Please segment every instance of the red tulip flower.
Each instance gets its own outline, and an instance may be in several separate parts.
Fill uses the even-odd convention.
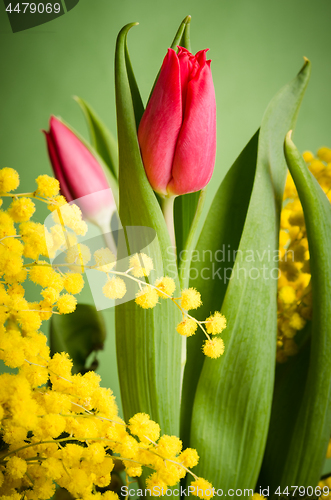
[[[87,148],[70,129],[59,120],[52,116],[50,120],[50,128],[49,132],[45,132],[48,148],[49,155],[55,176],[59,180],[60,184],[61,192],[65,197],[68,202],[75,200],[81,209],[85,218],[101,227],[109,229],[109,225],[112,214],[116,208],[113,196],[104,172],[97,160]]]
[[[208,49],[200,51],[194,56],[186,48],[179,47],[178,55],[174,50],[169,49],[162,66],[157,82],[139,126],[138,136],[143,162],[147,176],[154,190],[164,196],[180,195],[200,190],[209,182],[214,168],[216,149],[216,111],[215,94],[210,65],[211,60],[206,60],[206,53]]]

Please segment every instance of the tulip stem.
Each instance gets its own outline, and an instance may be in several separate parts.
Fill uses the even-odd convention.
[[[162,210],[168,230],[168,231],[175,255],[176,253],[176,242],[174,224],[174,202],[175,198],[176,197],[172,196],[170,197],[166,197],[162,198],[161,204]]]

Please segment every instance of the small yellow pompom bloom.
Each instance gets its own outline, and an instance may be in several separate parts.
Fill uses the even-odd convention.
[[[102,494],[102,496],[101,500],[119,500],[119,498],[117,494],[113,491],[108,490]],[[133,477],[135,476],[131,476],[129,477]],[[95,496],[94,494],[93,497]],[[93,500],[92,498],[91,500]]]
[[[81,274],[77,273],[69,273],[71,274],[67,274],[64,280],[64,287],[66,291],[72,294],[76,294],[80,293],[80,292],[84,286],[84,280]]]
[[[170,458],[177,455],[181,452],[182,448],[182,442],[178,437],[174,436],[163,435],[159,440],[157,446],[158,453],[163,457],[166,458]]]
[[[189,337],[195,334],[197,327],[198,326],[196,321],[195,321],[191,318],[186,318],[181,322],[177,325],[176,329],[179,334],[183,336]]]
[[[46,242],[46,234],[49,239],[49,234],[42,224],[29,221],[21,223],[19,229],[22,239],[24,243],[24,256],[32,259],[37,260],[40,255],[48,256],[48,250]]]
[[[66,252],[66,262],[71,263],[69,264],[85,265],[90,261],[91,257],[91,253],[89,247],[81,243],[76,245],[69,248]]]
[[[116,259],[114,255],[110,250],[109,248],[102,248],[94,252],[94,257],[97,267],[96,269],[103,272],[108,272],[112,270],[116,263]]]
[[[136,296],[135,302],[144,309],[153,308],[158,302],[158,296],[157,291],[153,288],[149,286],[145,286],[142,290],[137,293]]]
[[[198,478],[198,479],[192,482],[189,487],[189,491],[195,496],[197,496],[202,499],[208,499],[214,496],[214,492],[212,484],[202,478]]]
[[[265,497],[257,493],[254,493],[252,497],[251,496],[252,500],[265,500]]]
[[[31,218],[35,211],[35,205],[31,199],[24,197],[14,199],[8,209],[9,214],[15,222],[23,222],[27,221]]]
[[[310,151],[305,151],[302,156],[306,163],[310,163],[314,158],[314,156],[312,152]]]
[[[287,305],[291,304],[296,301],[296,294],[294,289],[290,286],[285,286],[281,288],[280,288],[278,296],[279,296],[280,301]]]
[[[46,198],[51,197],[58,195],[60,187],[59,181],[56,179],[47,175],[41,175],[37,177],[36,182],[38,187],[37,188],[36,193],[39,195],[46,197]]]
[[[167,488],[168,490],[167,485],[163,480],[158,477],[157,473],[154,473],[146,479],[146,488],[151,491],[150,492],[151,496],[162,496],[166,494]]]
[[[129,264],[130,262],[130,268],[133,268],[131,272],[132,272],[133,276],[137,277],[137,278],[145,276],[149,276],[151,270],[153,270],[153,262],[151,258],[145,254],[141,253],[137,254],[137,253],[130,257]]]
[[[156,441],[158,440],[160,433],[160,428],[158,424],[152,420],[151,420],[149,415],[144,413],[138,413],[132,417],[129,421],[129,429],[131,433],[137,436],[142,442],[149,443],[149,440]]]
[[[93,443],[88,446],[89,447],[84,449],[84,453],[83,457],[93,464],[99,464],[103,462],[105,457],[105,449],[102,443]]]
[[[73,295],[67,294],[63,294],[58,300],[56,305],[60,314],[65,314],[72,313],[76,308],[77,300]]]
[[[54,457],[49,457],[41,463],[42,467],[45,469],[45,473],[47,478],[51,478],[56,481],[58,479],[60,479],[64,472],[64,468],[62,463],[63,462],[58,459]]]
[[[60,415],[56,414],[48,414],[43,416],[40,420],[40,424],[37,431],[35,431],[35,434],[40,434],[40,439],[46,438],[49,436],[56,438],[65,430],[66,422],[65,418]]]
[[[45,300],[45,301],[51,305],[55,303],[58,300],[59,296],[59,291],[54,288],[50,287],[46,287],[48,288],[44,288],[41,292],[41,294]]]
[[[323,161],[327,163],[331,163],[331,149],[326,147],[321,147],[317,152],[317,156]]]
[[[327,459],[331,458],[331,438],[328,445],[328,447],[326,457]]]
[[[138,467],[130,467],[126,468],[126,472],[128,476],[132,478],[135,477],[139,477],[141,476],[143,471],[141,466],[136,466]]]
[[[126,287],[124,280],[118,277],[112,277],[103,287],[102,289],[103,293],[107,298],[114,299],[119,299],[123,298],[127,290]]]
[[[50,204],[48,205],[47,206],[48,210],[52,212],[58,208],[59,208],[67,204],[67,202],[64,196],[60,195],[56,195],[58,196],[52,197],[52,200],[50,200]]]
[[[226,327],[226,318],[220,312],[216,312],[206,320],[206,329],[208,333],[213,334],[218,334],[222,332]]]
[[[199,456],[196,450],[191,448],[187,448],[179,455],[178,460],[181,463],[187,468],[191,468],[197,465],[199,460]]]
[[[224,349],[225,349],[223,340],[220,338],[216,337],[211,340],[206,340],[204,343],[203,349],[203,353],[207,356],[214,359],[218,358],[224,353]]]
[[[185,289],[182,291],[181,300],[181,306],[186,310],[196,309],[202,304],[201,300],[201,296],[199,292],[194,288],[187,288],[189,289]]]
[[[15,190],[19,185],[19,176],[18,172],[11,168],[4,168],[0,170],[0,193],[6,193]]]
[[[293,313],[290,318],[289,321],[289,326],[295,329],[295,330],[299,330],[303,329],[306,324],[306,320],[301,317],[298,313]]]
[[[166,276],[158,279],[155,281],[155,285],[158,289],[157,292],[160,297],[164,299],[165,299],[169,298],[166,296],[172,296],[176,288],[176,286],[175,281],[171,278]]]
[[[14,478],[17,479],[22,478],[25,474],[27,470],[27,465],[26,461],[16,456],[9,458],[6,465],[6,472]]]

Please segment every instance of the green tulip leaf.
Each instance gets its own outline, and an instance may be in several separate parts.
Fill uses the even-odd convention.
[[[130,88],[131,96],[134,112],[136,125],[136,129],[138,130],[139,124],[142,116],[144,112],[144,108],[140,93],[134,74],[128,50],[126,40],[125,43],[125,62],[128,80]]]
[[[310,349],[311,322],[308,322],[304,329],[301,333],[305,340],[298,353],[283,364],[276,364],[275,384],[267,442],[264,456],[259,479],[259,485],[263,488],[269,487],[271,494],[280,486],[280,479],[284,472],[285,463],[284,459],[288,452],[293,432],[298,415],[304,392],[309,365]]]
[[[118,179],[118,150],[116,140],[92,108],[86,101],[79,97],[75,96],[74,98],[82,110],[86,119],[88,125],[93,148],[94,148],[104,161],[110,170],[114,178]]]
[[[190,445],[199,450],[201,458],[196,473],[212,482],[215,488],[226,490],[230,488],[254,488],[260,471],[268,430],[273,390],[276,351],[278,251],[279,218],[286,175],[286,167],[283,150],[283,139],[287,130],[293,127],[310,74],[310,63],[306,61],[300,73],[273,98],[264,115],[259,135],[256,171],[248,209],[232,274],[222,305],[220,296],[220,305],[229,325],[222,335],[225,346],[225,354],[218,359],[205,359],[196,391],[193,408]],[[218,225],[214,225],[214,233],[217,238]]]
[[[244,149],[226,175],[219,188],[206,218],[197,245],[192,244],[191,255],[188,250],[183,256],[183,263],[192,260],[190,272],[191,277],[190,286],[196,287],[201,293],[203,304],[196,312],[196,317],[202,321],[209,316],[211,311],[219,310],[224,298],[228,282],[229,275],[226,269],[232,269],[234,262],[234,256],[235,252],[231,252],[230,259],[226,259],[228,247],[237,251],[243,229],[252,189],[256,166],[258,138],[258,131]],[[182,403],[181,408],[181,437],[186,445],[189,446],[190,423],[195,393],[202,367],[205,358],[201,350],[202,336],[197,334],[187,341],[187,361],[184,374]],[[217,279],[218,273],[222,273],[227,279]],[[219,262],[215,262],[210,256],[216,256]],[[183,266],[179,272],[185,272]]]
[[[64,315],[53,315],[51,319],[50,330],[50,346],[52,355],[57,352],[68,352],[73,362],[73,373],[82,373],[92,369],[96,369],[97,365],[96,356],[91,366],[87,366],[87,360],[92,353],[103,349],[104,344],[106,337],[106,326],[102,314],[96,310],[95,306],[84,304],[77,304],[76,310],[73,313]]]
[[[331,407],[330,403],[331,385],[331,281],[331,207],[330,202],[314,177],[309,171],[302,157],[292,141],[290,132],[285,139],[285,154],[288,167],[296,186],[303,210],[305,219],[310,256],[313,308],[311,347],[309,362],[309,368],[304,393],[290,442],[288,454],[284,457],[285,465],[279,484],[291,484],[305,486],[316,486],[321,476],[331,429]]]
[[[161,300],[153,309],[142,309],[134,301],[118,304],[115,309],[117,358],[123,408],[126,421],[138,412],[145,412],[160,424],[163,433],[178,435],[179,429],[180,375],[181,351],[181,339],[176,330],[176,326],[180,320],[180,315],[170,300]],[[153,259],[154,269],[148,278],[152,284],[156,278],[166,275],[170,260],[174,265],[175,257],[171,248],[170,239],[158,201],[147,179],[141,158],[136,129],[136,121],[128,73],[126,51],[126,42],[128,31],[136,24],[132,23],[124,27],[118,35],[115,58],[115,80],[119,151],[119,175],[120,207],[119,212],[122,225],[128,234],[131,229],[138,229],[139,236],[124,249],[119,244],[119,252],[133,253],[146,246],[145,252]],[[154,230],[156,236],[151,243],[145,235]],[[177,292],[179,287],[177,275],[174,270]]]

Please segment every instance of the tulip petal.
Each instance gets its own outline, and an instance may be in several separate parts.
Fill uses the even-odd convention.
[[[176,147],[172,171],[172,179],[168,186],[168,193],[178,195],[200,190],[209,182],[213,171],[216,152],[216,109],[215,94],[210,67],[210,60],[196,73],[194,78],[188,83],[184,120],[181,128]]]
[[[61,193],[66,199],[69,202],[73,200],[69,187],[66,182],[65,176],[64,176],[61,165],[60,160],[58,156],[56,147],[53,141],[52,134],[46,131],[43,131],[46,138],[49,156],[51,160],[54,173],[60,184]]]
[[[56,176],[60,176],[61,189],[66,197],[68,201],[77,199],[102,191],[101,196],[89,196],[82,200],[81,208],[86,216],[90,217],[106,206],[114,203],[108,183],[104,173],[98,161],[70,129],[59,120],[51,116],[50,125],[50,131],[47,137],[51,136],[51,141],[56,153],[51,158],[57,166]]]
[[[159,77],[152,95],[145,112],[141,120],[138,132],[139,143],[146,173],[150,183],[156,191],[162,194],[167,194],[167,186],[171,179],[171,172],[174,153],[182,121],[182,104],[180,78],[180,69],[178,59],[174,50],[168,48],[168,52],[164,60]]]

